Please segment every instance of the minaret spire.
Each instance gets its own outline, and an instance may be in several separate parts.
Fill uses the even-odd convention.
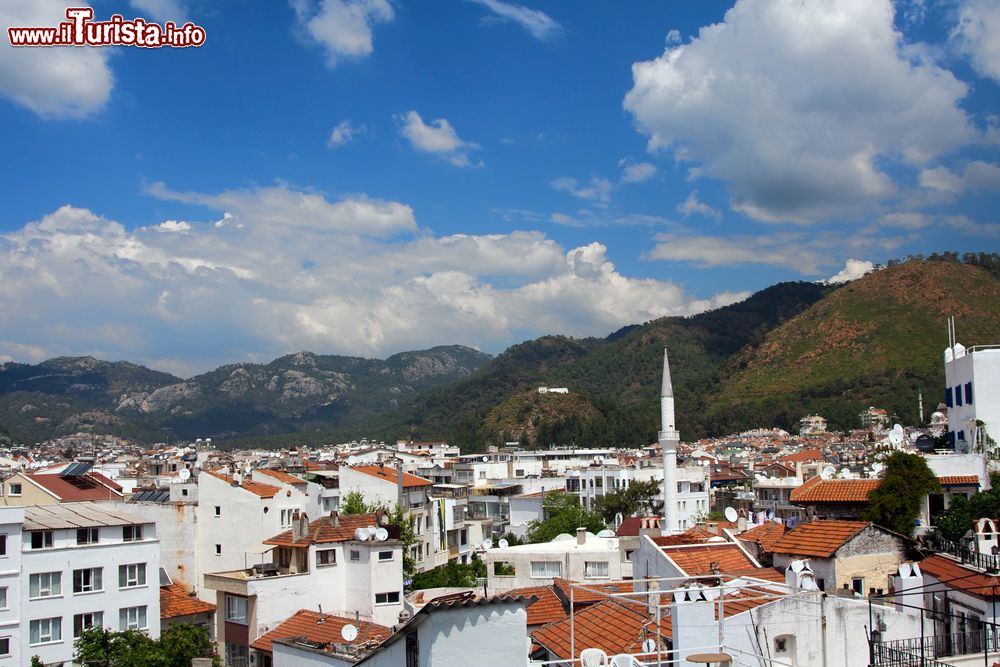
[[[661,426],[658,438],[663,457],[664,479],[663,495],[664,499],[664,524],[662,528],[664,535],[673,535],[679,531],[676,471],[676,454],[679,435],[675,426],[675,412],[672,382],[670,374],[667,350],[665,346],[664,351],[661,390]]]

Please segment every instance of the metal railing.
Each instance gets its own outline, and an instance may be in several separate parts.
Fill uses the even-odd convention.
[[[926,665],[934,667],[946,664],[938,662],[937,658],[997,652],[1000,645],[1000,628],[987,626],[980,630],[880,642],[875,644],[876,664],[892,667],[915,665]]]

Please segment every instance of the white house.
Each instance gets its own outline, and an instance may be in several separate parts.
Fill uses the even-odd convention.
[[[948,444],[961,453],[994,448],[1000,436],[1000,345],[966,347],[959,343],[955,343],[944,351],[945,377],[946,381],[945,400],[948,410]]]

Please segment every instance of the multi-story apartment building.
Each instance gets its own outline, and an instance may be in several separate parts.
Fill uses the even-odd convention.
[[[98,626],[114,630],[139,629],[156,638],[160,632],[159,597],[159,547],[155,524],[133,514],[107,510],[91,502],[0,509],[0,649],[0,664],[23,665],[36,655],[47,665],[68,664],[74,657],[74,641],[87,627]]]
[[[956,343],[944,351],[945,377],[946,381],[945,398],[948,416],[947,438],[950,447],[962,453],[994,451],[1000,438],[1000,345],[966,347]]]

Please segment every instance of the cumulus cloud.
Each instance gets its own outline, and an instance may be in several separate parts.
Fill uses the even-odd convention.
[[[108,62],[109,50],[100,48],[15,48],[10,45],[5,32],[0,43],[0,94],[46,118],[79,118],[91,115],[101,110],[109,99],[114,83],[114,78]],[[65,19],[67,3],[61,0],[34,0],[30,2],[0,2],[0,25],[20,27],[53,27]]]
[[[863,215],[897,192],[896,184],[883,169],[887,163],[919,168],[932,159],[967,142],[974,133],[967,115],[958,107],[968,87],[907,44],[893,26],[892,0],[845,0],[835,3],[812,0],[739,0],[720,23],[704,27],[688,44],[669,46],[661,57],[633,64],[634,85],[623,101],[653,151],[670,151],[677,161],[691,164],[702,175],[726,182],[733,209],[760,221],[805,223]]]
[[[978,73],[1000,82],[1000,6],[993,0],[962,0],[959,5],[958,22],[951,34],[951,39],[957,50],[967,56]]]
[[[697,214],[717,220],[721,220],[722,216],[721,212],[702,202],[698,198],[698,190],[693,190],[688,196],[685,201],[678,205],[676,210],[686,218],[693,214]]]
[[[557,22],[543,12],[500,0],[471,0],[474,2],[485,7],[491,11],[494,19],[513,22],[525,29],[535,38],[541,41],[546,41],[552,39],[563,31],[563,27]]]
[[[353,142],[356,136],[365,132],[367,128],[363,125],[356,125],[349,119],[345,119],[336,125],[331,132],[327,144],[329,148],[337,148]]]
[[[919,186],[947,195],[958,195],[968,190],[978,192],[983,191],[1000,190],[1000,166],[978,160],[967,162],[961,174],[953,172],[942,166],[922,170],[919,175]]]
[[[614,188],[613,184],[605,178],[596,177],[591,178],[588,185],[582,186],[576,178],[566,177],[560,177],[552,180],[551,187],[558,191],[565,192],[579,199],[594,202],[604,207],[610,202],[612,192]]]
[[[618,271],[599,242],[566,249],[540,232],[436,235],[417,229],[408,205],[360,196],[337,201],[283,186],[216,193],[175,192],[162,183],[148,189],[160,198],[201,206],[222,215],[218,222],[176,221],[132,229],[87,209],[65,206],[0,238],[0,300],[5,310],[0,322],[0,357],[38,359],[48,355],[88,353],[107,358],[129,358],[186,374],[237,359],[265,360],[296,349],[378,356],[447,342],[498,348],[525,336],[543,334],[604,335],[626,324],[674,314],[689,314],[745,298],[742,291],[695,299],[671,281],[631,278]],[[407,212],[387,227],[402,232],[390,238],[376,219],[374,234],[345,202],[371,204],[362,217],[379,217],[381,209]]]
[[[644,182],[654,177],[657,172],[657,167],[651,163],[645,162],[639,163],[627,164],[622,171],[621,182],[627,184]]]
[[[830,284],[835,284],[849,282],[857,279],[874,270],[873,262],[865,260],[848,259],[843,269],[823,282]]]
[[[416,111],[412,110],[397,118],[400,123],[400,132],[416,150],[436,155],[459,167],[467,167],[472,166],[469,156],[469,151],[479,148],[476,144],[464,141],[460,138],[452,125],[444,118],[435,119],[427,125]]]
[[[377,24],[393,21],[395,12],[388,0],[318,0],[290,0],[298,25],[304,36],[324,49],[328,67],[333,68],[343,59],[361,59],[373,53],[373,29]]]

